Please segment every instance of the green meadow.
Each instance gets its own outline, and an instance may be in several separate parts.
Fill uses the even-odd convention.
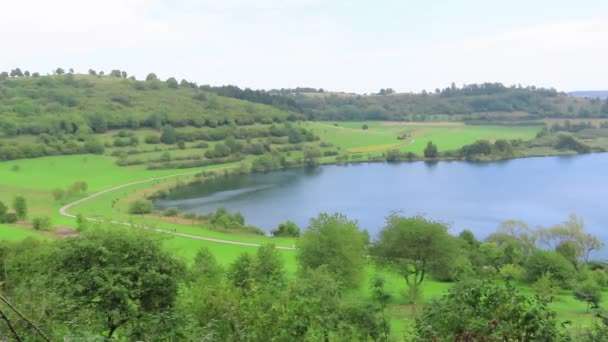
[[[411,152],[421,155],[428,142],[431,141],[438,146],[439,151],[445,151],[456,150],[466,145],[471,144],[478,140],[488,140],[492,142],[499,139],[513,139],[532,140],[542,128],[541,126],[489,126],[465,125],[460,122],[415,123],[395,122],[361,121],[363,122],[340,122],[332,123],[322,122],[306,123],[307,127],[311,128],[323,140],[334,144],[347,152],[354,153],[376,152],[396,148],[404,152]],[[398,137],[408,135],[411,139],[398,140]],[[365,124],[368,129],[362,129]]]

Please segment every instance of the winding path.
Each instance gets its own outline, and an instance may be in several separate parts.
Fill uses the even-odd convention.
[[[183,233],[174,232],[142,225],[125,222],[95,218],[85,217],[87,221],[104,222],[152,231],[186,238],[213,242],[234,245],[253,247],[262,247],[260,244],[218,239]],[[130,186],[143,183],[169,178],[198,173],[202,171],[194,171],[175,174],[159,177],[151,178],[144,180],[127,183],[104,190],[95,193],[73,202],[67,204],[60,208],[59,211],[60,215],[71,218],[75,218],[76,216],[68,212],[69,209],[75,206],[106,193]],[[288,250],[295,250],[295,247],[280,246],[276,246],[275,249]],[[223,167],[221,168],[213,169],[213,171],[231,168],[232,167]]]

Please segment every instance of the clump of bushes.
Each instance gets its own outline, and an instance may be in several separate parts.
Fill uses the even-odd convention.
[[[141,215],[151,213],[153,209],[153,205],[151,201],[143,199],[141,199],[130,203],[129,208],[129,212],[130,214]]]
[[[299,237],[301,232],[299,226],[298,228],[297,224],[292,221],[288,220],[288,221],[279,224],[279,225],[276,229],[271,231],[272,236],[277,237]]]
[[[33,227],[36,230],[49,231],[52,229],[52,222],[50,218],[48,217],[37,217],[33,219],[32,223]]]
[[[176,207],[168,207],[170,208],[166,208],[163,212],[163,216],[170,217],[176,217],[180,214],[180,210]]]
[[[259,228],[249,225],[245,225],[245,221],[243,216],[240,212],[234,213],[230,213],[224,208],[219,208],[213,213],[207,215],[207,218],[212,225],[214,229],[223,229],[242,232],[255,234],[260,235],[265,235],[265,232]]]

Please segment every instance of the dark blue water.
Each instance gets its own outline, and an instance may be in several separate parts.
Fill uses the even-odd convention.
[[[430,218],[450,223],[454,235],[463,229],[470,229],[481,239],[496,230],[500,222],[509,219],[521,219],[533,227],[540,225],[548,226],[567,220],[569,213],[577,213],[587,222],[587,230],[608,241],[608,154],[592,154],[583,156],[531,158],[489,163],[441,162],[432,164],[421,162],[392,164],[388,163],[375,163],[344,166],[325,166],[312,170],[301,169],[221,178],[200,186],[189,187],[172,194],[171,200],[158,202],[159,207],[175,206],[185,211],[203,213],[212,211],[219,207],[241,212],[249,223],[269,231],[288,218],[305,228],[310,218],[322,212],[340,212],[357,221],[373,235],[383,226],[385,217],[393,210],[400,210],[406,215],[422,214]]]

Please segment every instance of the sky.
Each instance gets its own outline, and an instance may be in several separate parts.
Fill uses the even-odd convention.
[[[454,81],[457,85],[485,82],[553,87],[562,91],[608,89],[608,1],[602,0],[458,0],[378,0],[374,1],[318,0],[281,1],[275,0],[102,0],[2,0],[0,4],[0,42],[0,72],[16,68],[46,74],[58,67],[84,73],[89,69],[109,71],[113,69],[124,70],[140,79],[152,71],[162,78],[174,77],[203,84],[218,85],[232,84],[259,89],[286,88],[302,86],[361,93],[377,92],[381,88],[394,88],[398,93],[448,87]]]

